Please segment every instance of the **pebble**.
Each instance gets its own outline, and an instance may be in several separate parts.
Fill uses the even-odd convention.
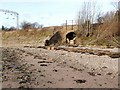
[[[73,80],[77,82],[75,83],[85,83],[87,81],[83,79],[79,79],[77,80]]]

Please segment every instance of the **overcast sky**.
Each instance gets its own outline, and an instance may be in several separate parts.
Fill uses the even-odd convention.
[[[0,0],[0,9],[8,10],[17,12],[18,14],[19,12],[19,24],[24,21],[27,21],[32,23],[34,22],[38,22],[39,24],[43,24],[45,26],[61,25],[61,24],[65,23],[65,20],[75,20],[80,9],[81,9],[82,3],[82,2],[86,1],[90,1],[88,0]],[[16,20],[15,16],[10,14],[5,14],[4,12],[0,12],[0,26],[4,25],[4,26],[8,27],[15,26],[16,28]],[[103,12],[111,11],[115,10],[114,6],[110,3],[118,0],[103,0],[97,1],[99,0],[94,0],[97,4],[99,8],[98,7],[98,11],[99,9]],[[13,19],[14,17],[15,19]],[[6,19],[7,18],[9,19]]]

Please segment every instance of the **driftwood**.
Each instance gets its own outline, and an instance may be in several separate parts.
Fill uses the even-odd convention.
[[[102,56],[103,55],[107,55],[112,58],[120,58],[120,52],[111,52],[107,50],[102,51],[104,50],[96,50],[88,49],[74,48],[75,47],[71,48],[67,47],[67,48],[58,47],[52,46],[39,46],[35,48],[40,48],[51,50],[64,50],[69,52],[73,52],[85,54],[85,53],[95,55]],[[26,46],[24,47],[34,48],[36,47],[32,46]]]

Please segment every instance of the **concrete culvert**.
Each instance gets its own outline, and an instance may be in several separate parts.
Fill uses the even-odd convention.
[[[45,41],[45,46],[55,45],[62,41],[62,37],[61,32],[60,33],[59,31],[55,33],[50,39]]]
[[[72,40],[75,40],[76,35],[75,32],[70,32],[66,34],[66,43],[68,43]]]
[[[66,34],[65,32],[61,31],[57,31],[50,39],[45,41],[45,46],[59,45],[64,43],[66,40],[66,43],[68,43],[72,45],[72,43],[73,45],[76,38],[76,36],[75,32],[70,32]]]

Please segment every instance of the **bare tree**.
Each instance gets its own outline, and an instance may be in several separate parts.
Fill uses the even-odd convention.
[[[31,27],[31,23],[27,22],[28,21],[23,21],[21,24],[21,28],[25,30],[28,29],[32,28]]]
[[[32,23],[25,21],[24,20],[21,24],[21,28],[24,29],[33,29],[42,28],[44,26],[42,25],[41,25],[37,22]]]
[[[87,35],[88,37],[91,33],[92,35],[92,25],[96,18],[98,10],[97,12],[97,3],[93,1],[89,2],[83,2],[82,7],[78,14],[78,24],[79,30],[81,26],[82,30],[81,28],[82,32],[84,32],[85,37]],[[83,27],[84,25],[84,29]]]
[[[37,22],[35,22],[31,24],[32,26],[32,28],[40,28],[40,24]]]
[[[113,18],[114,20],[115,12],[111,11],[109,13],[108,11],[105,15],[101,16],[104,18],[103,20],[104,24],[106,22],[110,22]]]

